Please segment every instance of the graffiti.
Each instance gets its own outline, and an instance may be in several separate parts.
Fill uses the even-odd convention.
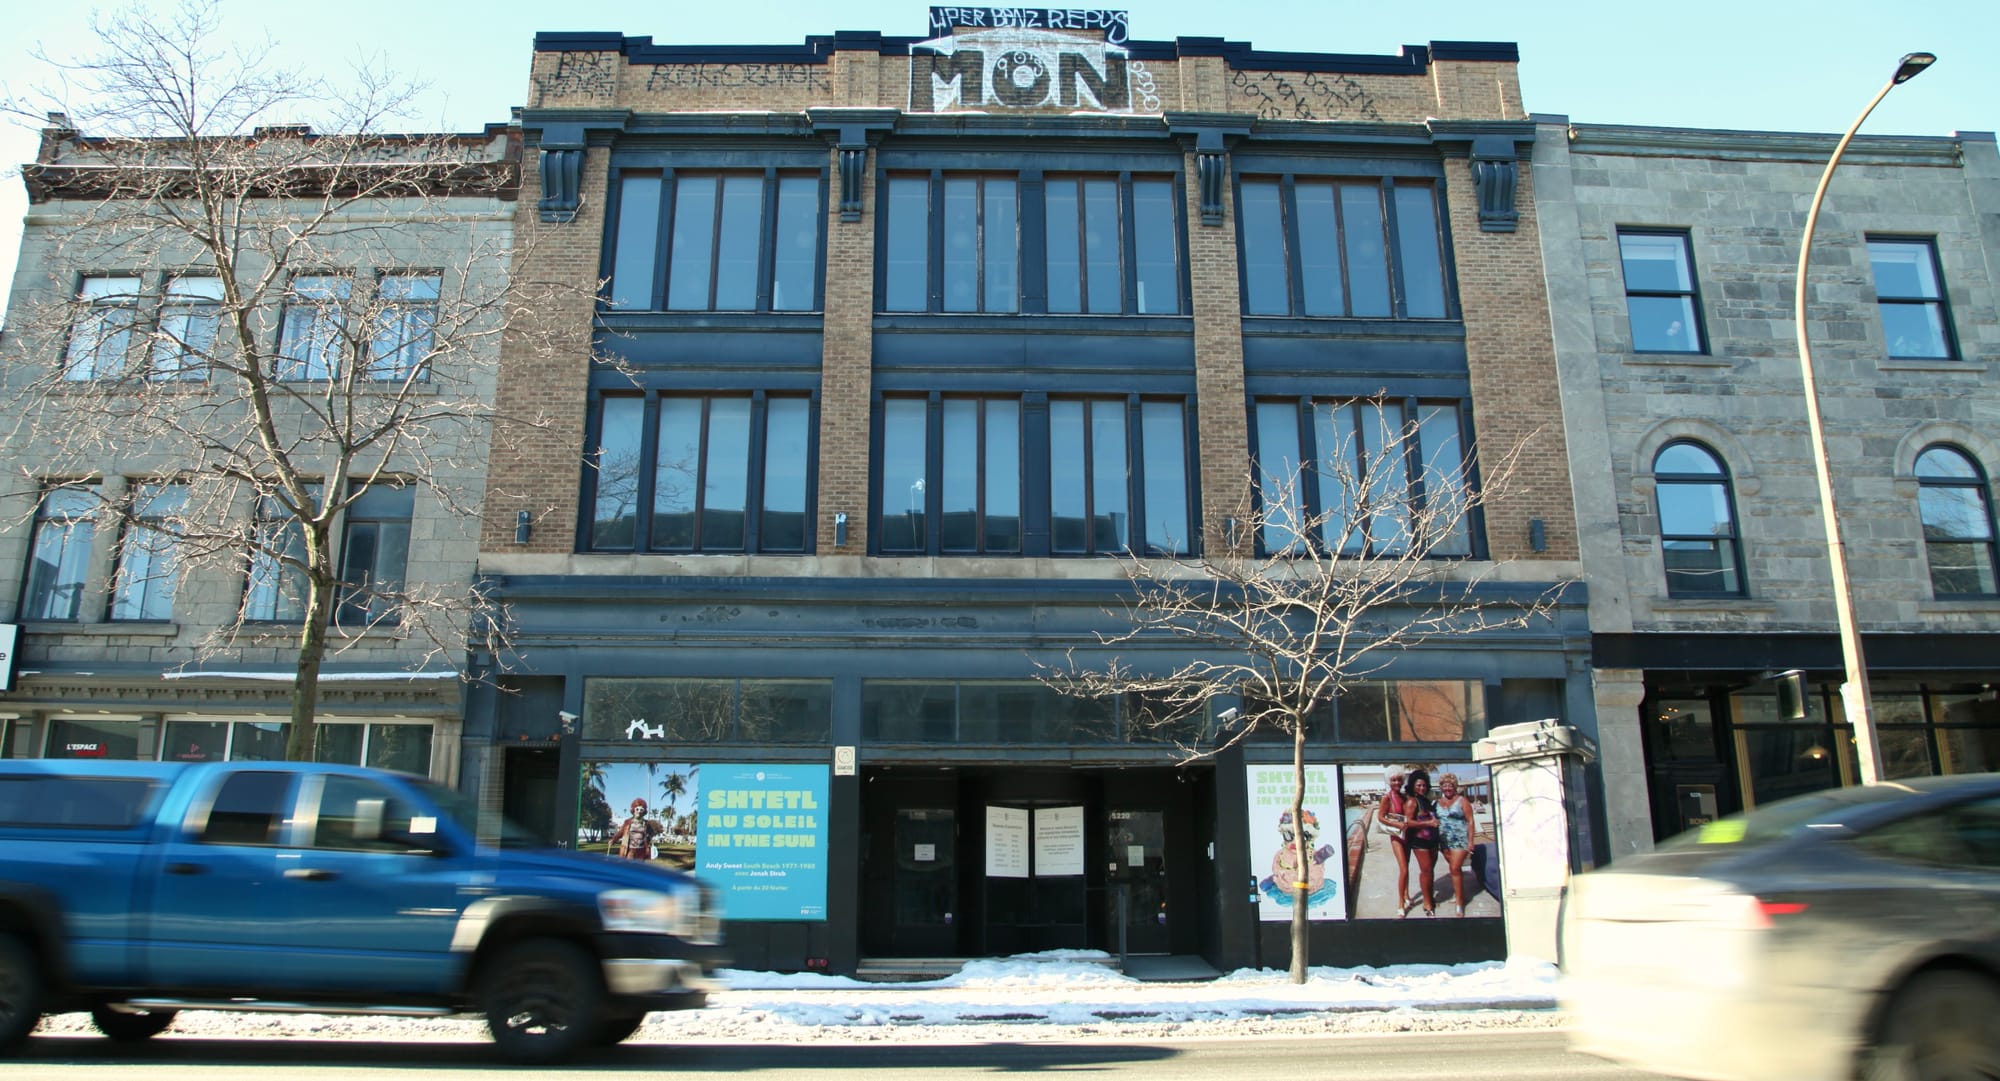
[[[656,67],[647,81],[648,91],[718,88],[752,88],[785,87],[809,91],[830,92],[832,88],[827,70],[823,66],[798,64],[680,64]]]
[[[1133,95],[1125,48],[1064,32],[1040,30],[988,29],[953,34],[913,45],[911,62],[910,111],[935,112],[956,109],[1014,108],[1056,108],[1110,112],[1131,112]]]
[[[557,53],[555,66],[552,70],[534,76],[535,88],[544,97],[615,95],[618,75],[616,58],[602,53],[565,53]]]
[[[1133,89],[1137,97],[1136,112],[1155,113],[1161,111],[1162,101],[1158,93],[1154,78],[1143,62],[1133,61],[1128,66]]]
[[[1296,83],[1288,76],[1272,72],[1256,73],[1237,71],[1232,78],[1232,85],[1255,103],[1259,118],[1317,120],[1350,119],[1382,121],[1383,117],[1366,89],[1350,76],[1309,73]]]
[[[930,7],[930,32],[935,35],[950,35],[954,30],[984,28],[1096,32],[1108,43],[1121,46],[1128,38],[1128,13],[1124,11],[1092,9]]]

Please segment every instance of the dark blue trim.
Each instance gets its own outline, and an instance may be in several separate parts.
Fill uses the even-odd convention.
[[[1305,374],[1370,372],[1396,376],[1436,377],[1442,375],[1470,378],[1465,344],[1462,338],[1416,339],[1365,336],[1254,335],[1247,326],[1243,341],[1244,368],[1246,376],[1296,373]]]
[[[816,317],[782,323],[768,317],[742,317],[736,326],[712,325],[716,320],[688,320],[676,329],[657,325],[675,317],[607,317],[604,324],[614,332],[597,336],[596,346],[603,351],[638,367],[699,367],[719,370],[796,369],[818,371],[823,351],[823,338]],[[642,320],[654,325],[632,326]]]
[[[879,374],[899,370],[938,372],[1011,372],[1046,381],[1053,373],[1122,372],[1135,376],[1151,373],[1191,374],[1194,368],[1194,344],[1189,320],[1182,319],[1175,333],[1143,334],[1095,334],[1050,328],[1045,332],[1026,331],[1020,326],[1021,316],[982,319],[988,326],[978,330],[962,327],[970,319],[932,320],[878,316],[874,338],[874,370]],[[1099,323],[1122,318],[1106,316],[1092,321]],[[1066,323],[1089,325],[1080,318]]]

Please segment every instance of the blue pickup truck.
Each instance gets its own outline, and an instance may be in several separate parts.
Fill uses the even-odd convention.
[[[723,962],[720,919],[711,891],[689,876],[643,864],[556,850],[516,834],[456,792],[411,776],[327,764],[95,762],[0,760],[0,1054],[20,1048],[43,1014],[89,1010],[101,1032],[115,1040],[142,1040],[168,1028],[179,1009],[203,1009],[422,1016],[482,1013],[500,1053],[515,1061],[542,1064],[625,1039],[651,1011],[701,1007]]]

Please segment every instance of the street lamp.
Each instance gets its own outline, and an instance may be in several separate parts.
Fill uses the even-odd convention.
[[[1841,692],[1844,712],[1854,731],[1862,783],[1874,783],[1882,779],[1883,761],[1870,707],[1867,674],[1852,602],[1850,579],[1836,511],[1829,463],[1807,333],[1807,269],[1819,211],[1835,171],[1847,147],[1869,115],[1894,87],[1906,82],[1936,62],[1935,54],[1921,52],[1904,55],[1893,75],[1858,116],[1837,144],[1818,184],[1805,222],[1795,286],[1795,326],[1808,421],[1817,479],[1845,671]]]

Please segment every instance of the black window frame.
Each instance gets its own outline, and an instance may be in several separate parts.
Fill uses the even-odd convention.
[[[1236,251],[1241,315],[1249,319],[1375,320],[1408,320],[1426,323],[1461,320],[1444,179],[1441,172],[1344,168],[1338,163],[1289,166],[1250,159],[1241,163],[1233,176],[1237,237]],[[1344,220],[1345,208],[1339,205],[1342,185],[1372,183],[1378,186],[1377,205],[1381,213],[1390,311],[1384,315],[1353,315],[1353,285]],[[1342,306],[1340,314],[1308,313],[1306,305],[1297,185],[1329,183],[1334,193]],[[1274,182],[1278,188],[1286,309],[1282,312],[1253,311],[1249,269],[1252,239],[1244,227],[1244,187]],[[1440,315],[1410,315],[1408,310],[1410,298],[1396,190],[1404,186],[1428,188],[1432,196],[1433,228],[1443,309]]]
[[[1734,493],[1733,475],[1724,456],[1711,446],[1691,437],[1668,441],[1655,452],[1649,465],[1654,485],[1654,510],[1658,525],[1666,589],[1668,598],[1745,598],[1749,596],[1740,513]],[[1728,534],[1668,534],[1661,500],[1661,489],[1670,485],[1720,487],[1729,517]],[[1667,544],[1677,542],[1708,542],[1727,541],[1730,546],[1730,564],[1721,570],[1735,575],[1735,588],[1712,590],[1676,589],[1674,571],[1666,565]],[[1716,473],[1661,472],[1658,467],[1661,459],[1676,447],[1689,447],[1705,455],[1716,468]]]
[[[1619,247],[1621,282],[1625,290],[1628,337],[1635,354],[1704,356],[1709,354],[1708,336],[1706,332],[1699,278],[1694,257],[1691,230],[1659,227],[1621,227],[1615,231]],[[1633,288],[1624,249],[1624,239],[1629,236],[1677,240],[1689,284],[1686,290]],[[1641,348],[1633,329],[1632,302],[1634,297],[1645,299],[1677,299],[1685,302],[1690,312],[1691,349]]]
[[[614,163],[608,183],[609,196],[599,275],[603,285],[598,297],[599,315],[619,316],[637,314],[699,316],[738,314],[773,315],[816,315],[823,312],[828,233],[828,184],[826,167],[796,162],[752,164],[729,155],[718,161],[680,164],[654,160],[652,155],[638,155],[642,160]],[[761,185],[754,306],[747,308],[717,308],[723,212],[722,181],[731,177],[757,176]],[[670,308],[673,238],[678,208],[679,182],[684,179],[714,177],[718,182],[709,253],[708,305],[701,307]],[[811,302],[803,307],[774,307],[782,180],[810,179],[814,184],[815,240]],[[649,299],[645,306],[614,305],[621,215],[625,208],[625,180],[635,176],[655,176],[661,184],[652,240]]]
[[[352,494],[352,500],[343,513],[340,546],[339,586],[335,609],[335,624],[349,630],[380,626],[389,628],[400,624],[402,594],[408,583],[408,568],[415,515],[415,483],[399,478],[383,478]],[[397,526],[401,526],[401,576],[374,581],[376,572],[383,568],[383,555],[392,549],[385,546],[385,539],[392,539]],[[363,549],[362,534],[373,533],[365,548],[371,557],[367,567],[357,567],[354,561]]]
[[[1189,402],[1181,396],[1146,394],[1111,395],[1080,392],[1049,395],[1049,439],[1045,448],[1049,476],[1049,555],[1059,558],[1096,558],[1137,554],[1161,557],[1190,556],[1198,542],[1193,521],[1195,502],[1188,453]],[[1149,462],[1146,451],[1145,410],[1148,404],[1171,404],[1179,409],[1182,443],[1180,487],[1184,512],[1178,548],[1171,549],[1152,543],[1149,527],[1153,519],[1149,510]],[[1095,544],[1095,499],[1096,461],[1091,413],[1100,405],[1120,409],[1124,426],[1126,543],[1113,547]],[[1085,507],[1084,544],[1080,547],[1060,546],[1055,525],[1054,478],[1056,471],[1073,467],[1082,470]],[[1080,462],[1059,461],[1055,452],[1056,427],[1054,413],[1058,403],[1078,403],[1083,406],[1082,427],[1083,453]]]
[[[80,622],[83,618],[83,602],[92,582],[91,550],[95,543],[97,511],[101,488],[94,482],[45,484],[38,501],[28,535],[17,616],[23,622]],[[36,560],[45,527],[63,533],[63,553],[81,542],[81,574],[72,581],[57,577],[50,583],[36,573]],[[55,615],[41,614],[50,610],[43,598],[60,599],[67,594],[67,614]],[[85,505],[56,512],[51,503],[58,500],[66,503],[74,500]],[[54,566],[58,573],[67,561],[59,560]]]
[[[675,386],[591,393],[587,445],[590,449],[583,469],[575,550],[581,553],[604,552],[681,555],[718,554],[810,555],[816,550],[818,392],[804,390],[684,388]],[[748,399],[751,404],[746,469],[744,542],[741,547],[710,546],[702,544],[701,517],[706,460],[708,403],[714,399]],[[702,401],[701,465],[697,467],[696,504],[692,546],[666,547],[655,545],[653,519],[659,448],[660,403],[663,398],[694,399]],[[805,401],[806,452],[802,544],[796,548],[767,547],[764,540],[765,490],[769,469],[767,461],[769,404],[774,399]],[[605,405],[612,400],[640,401],[638,475],[634,490],[633,535],[630,544],[598,544],[596,540],[599,475],[595,460],[603,444]]]
[[[1863,235],[1870,262],[1871,282],[1875,290],[1878,318],[1884,330],[1884,353],[1890,360],[1955,361],[1962,358],[1948,296],[1948,291],[1935,236],[1867,233]],[[1889,294],[1882,293],[1880,277],[1875,270],[1875,250],[1878,245],[1921,249],[1926,256],[1937,291],[1936,296]],[[1891,307],[1919,307],[1934,310],[1938,321],[1943,355],[1898,354],[1889,336],[1889,321],[1883,317]]]
[[[1991,487],[1981,463],[1963,446],[1947,442],[1936,442],[1925,446],[1914,459],[1913,471],[1919,487],[1919,520],[1923,536],[1927,567],[1934,599],[1991,599],[2000,595],[2000,587],[1968,592],[1946,591],[1938,589],[1939,565],[1933,557],[1933,545],[1944,544],[1984,551],[1985,579],[2000,586],[2000,544],[1996,544],[1996,521],[1994,516]],[[1938,489],[1976,492],[1986,533],[1985,540],[1935,540],[1930,536],[1931,522],[1923,512],[1923,495],[1925,491]],[[1923,462],[1935,451],[1948,453],[1961,460],[1970,472],[1970,477],[1926,475]]]

